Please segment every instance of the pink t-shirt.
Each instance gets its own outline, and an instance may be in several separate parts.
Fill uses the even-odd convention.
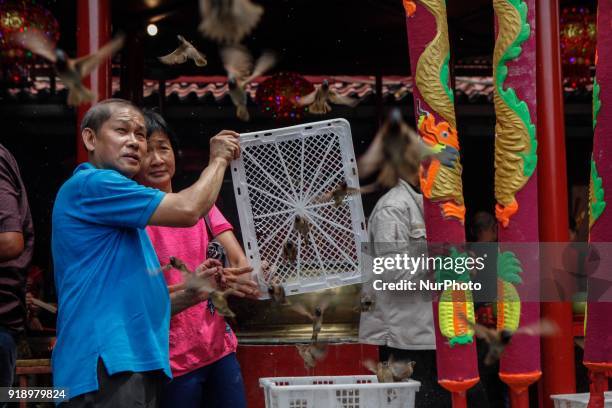
[[[224,317],[219,315],[214,309],[212,302],[205,301],[191,307],[173,316],[170,323],[170,364],[174,376],[181,376],[201,367],[208,365],[235,351],[237,347],[237,339]],[[148,226],[146,229],[162,266],[168,264],[170,256],[178,257],[185,262],[188,267],[192,271],[206,259],[206,252],[209,240],[206,225],[204,219],[200,219],[196,225],[188,228],[182,228],[155,226]],[[209,214],[213,235],[217,235],[232,228],[231,224],[226,220],[214,205]],[[182,282],[182,276],[180,271],[173,269],[164,272],[167,285],[172,285]]]

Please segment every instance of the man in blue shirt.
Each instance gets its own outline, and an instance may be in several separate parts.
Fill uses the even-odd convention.
[[[58,336],[53,355],[54,386],[68,389],[71,399],[67,406],[152,407],[157,405],[158,386],[165,376],[171,377],[168,354],[170,307],[169,295],[155,253],[144,229],[145,225],[192,226],[211,208],[219,192],[225,171],[230,161],[240,156],[239,135],[231,131],[223,131],[211,139],[209,164],[192,186],[177,193],[166,193],[139,185],[131,179],[138,171],[147,148],[146,131],[142,112],[128,101],[110,98],[93,106],[86,114],[81,125],[81,135],[88,153],[89,162],[81,164],[59,190],[53,210],[52,246],[56,286],[59,300]],[[201,297],[198,293],[185,292],[184,296]]]

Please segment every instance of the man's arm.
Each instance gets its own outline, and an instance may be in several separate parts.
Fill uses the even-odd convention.
[[[24,241],[20,211],[19,199],[22,194],[27,194],[19,188],[19,176],[15,166],[14,158],[5,149],[0,149],[0,262],[10,261],[20,256],[24,249]]]
[[[173,316],[181,312],[186,309],[199,303],[204,300],[198,295],[192,292],[182,289],[170,293],[171,307],[171,315]]]
[[[23,252],[24,248],[24,243],[23,234],[20,232],[4,232],[0,234],[0,262],[8,261],[16,258]]]
[[[222,184],[225,171],[230,161],[238,158],[240,154],[239,139],[238,133],[224,130],[212,138],[210,144],[210,155],[209,164],[202,172],[198,180],[191,186],[177,193],[167,193],[149,220],[148,225],[184,227],[195,225],[199,219],[208,212],[216,200]]]

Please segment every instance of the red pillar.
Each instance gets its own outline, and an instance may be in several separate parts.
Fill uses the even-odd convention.
[[[568,195],[567,190],[563,99],[559,39],[559,8],[558,1],[544,0],[536,0],[537,8],[536,14],[537,68],[537,83],[538,133],[539,150],[538,154],[539,224],[540,242],[566,242],[568,238]],[[558,323],[562,336],[549,337],[542,340],[543,386],[544,407],[554,407],[549,395],[575,392],[575,368],[572,332],[572,308],[570,302],[543,302],[542,307],[542,316]]]
[[[77,5],[77,56],[84,56],[97,50],[111,39],[111,9],[109,0],[78,0]],[[109,98],[111,94],[112,77],[111,72],[111,60],[107,59],[98,66],[89,77],[84,79],[85,86],[91,89],[96,94],[94,102]],[[76,158],[78,164],[87,160],[87,154],[81,138],[80,125],[84,115],[91,106],[88,102],[77,107],[77,117]]]

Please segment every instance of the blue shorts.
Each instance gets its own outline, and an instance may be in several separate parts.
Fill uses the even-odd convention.
[[[231,353],[216,362],[181,376],[175,378],[166,386],[162,392],[161,408],[173,408],[177,407],[186,408],[247,408],[243,381],[239,365],[235,353]]]

